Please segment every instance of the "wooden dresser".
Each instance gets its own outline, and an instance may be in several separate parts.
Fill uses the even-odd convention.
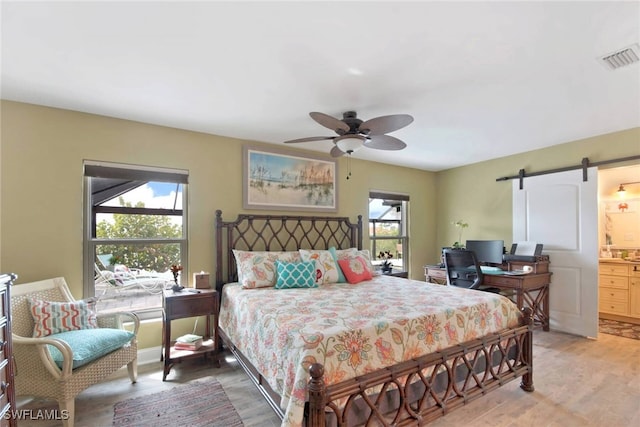
[[[599,311],[601,317],[635,323],[640,323],[640,263],[633,263],[622,261],[601,261],[599,264]]]
[[[11,413],[16,410],[14,382],[14,373],[13,369],[14,365],[12,358],[11,318],[10,313],[10,287],[17,276],[10,274],[2,274],[0,277],[0,426],[17,426],[16,420]]]

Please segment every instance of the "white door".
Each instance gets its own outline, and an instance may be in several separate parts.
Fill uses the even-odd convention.
[[[582,170],[555,173],[525,178],[523,182],[523,189],[519,190],[519,180],[513,180],[513,242],[533,241],[544,244],[543,253],[550,255],[550,270],[552,274],[550,288],[550,329],[583,336],[596,338],[598,330],[598,254],[597,187],[597,168],[588,168],[588,181],[583,181]]]

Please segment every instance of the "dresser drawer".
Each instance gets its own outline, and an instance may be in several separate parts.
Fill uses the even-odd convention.
[[[0,365],[0,409],[7,407],[9,402],[9,387],[13,387],[12,386],[9,381],[8,376],[8,361],[4,360]]]
[[[602,275],[629,276],[629,266],[625,264],[605,264],[601,263],[599,266],[599,273]]]
[[[8,356],[5,351],[6,345],[7,332],[6,328],[6,324],[2,327],[0,327],[0,360],[4,360],[8,358]]]
[[[629,265],[629,276],[632,277],[636,277],[640,278],[640,264]]]
[[[629,281],[628,277],[615,276],[609,275],[599,275],[599,285],[602,289],[602,287],[614,288],[623,289],[628,289],[628,285]]]

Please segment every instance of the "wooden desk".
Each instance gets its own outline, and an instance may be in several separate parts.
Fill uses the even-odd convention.
[[[163,382],[174,363],[183,358],[203,354],[214,353],[219,342],[218,335],[218,324],[219,302],[217,291],[213,289],[201,289],[190,291],[186,289],[181,292],[174,292],[170,290],[165,290],[163,296],[163,352],[161,358],[164,362]],[[174,349],[171,337],[171,321],[180,318],[196,317],[197,316],[206,316],[206,329],[203,346],[195,351]],[[213,337],[211,333],[211,314],[215,317]]]
[[[551,278],[551,273],[547,271],[543,273],[532,273],[524,275],[483,274],[483,286],[500,288],[501,289],[515,291],[515,303],[520,308],[529,307],[533,310],[534,324],[542,326],[543,331],[549,331],[549,286]],[[425,266],[425,275],[428,282],[446,284],[446,269],[433,265]]]
[[[549,331],[549,286],[551,278],[551,272],[536,274],[532,273],[524,275],[500,275],[484,274],[483,285],[502,289],[515,291],[516,303],[519,308],[530,307],[533,311],[534,323],[542,326],[544,331]]]

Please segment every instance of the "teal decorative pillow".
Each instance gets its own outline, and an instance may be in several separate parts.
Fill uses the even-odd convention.
[[[334,247],[330,247],[329,250],[337,265],[341,259],[347,259],[351,257],[355,256],[357,250],[355,248],[351,248],[346,250],[338,250]],[[346,283],[347,281],[340,267],[337,269],[338,275],[338,283]]]
[[[275,286],[276,289],[303,288],[314,288],[318,287],[315,278],[315,261],[291,263],[276,261],[277,278]]]
[[[131,341],[135,335],[131,332],[119,329],[105,328],[98,328],[96,329],[88,329],[63,332],[51,335],[50,338],[56,338],[68,343],[73,352],[73,369],[83,366],[105,355],[122,347]],[[58,367],[62,368],[63,357],[61,352],[52,345],[48,345],[49,352],[52,358]]]
[[[34,326],[33,337],[38,338],[72,330],[89,329],[98,328],[95,307],[96,301],[92,299],[67,302],[52,302],[33,299],[29,299],[30,311],[34,321]]]

